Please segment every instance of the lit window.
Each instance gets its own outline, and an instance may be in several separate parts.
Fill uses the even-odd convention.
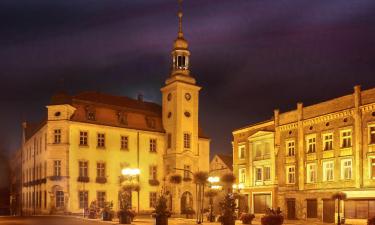
[[[150,166],[149,169],[149,174],[150,178],[148,179],[153,180],[157,180],[157,166]]]
[[[292,141],[288,141],[286,142],[287,156],[295,156],[295,142],[293,139]]]
[[[88,132],[85,131],[81,131],[80,134],[80,145],[83,146],[88,146]]]
[[[271,180],[271,171],[269,166],[265,166],[267,167],[264,167],[264,180],[267,181]]]
[[[129,139],[128,136],[121,136],[121,150],[128,150]]]
[[[64,192],[62,191],[56,191],[56,207],[59,208],[63,208],[64,206]]]
[[[333,181],[334,179],[334,162],[332,161],[326,161],[328,162],[323,162],[323,181]]]
[[[369,134],[370,142],[368,143],[372,144],[375,144],[375,126],[371,126],[369,129]]]
[[[155,208],[156,207],[157,197],[157,192],[150,192],[149,197],[149,203],[150,203],[149,207],[151,208]]]
[[[88,191],[79,191],[79,207],[80,209],[84,209],[88,208]]]
[[[256,168],[256,175],[255,173],[256,176],[255,177],[257,182],[262,181],[262,172],[263,174],[262,168]]]
[[[269,142],[265,142],[264,145],[264,156],[265,158],[269,158],[270,156],[270,146],[271,146]]]
[[[246,181],[246,170],[245,168],[241,168],[240,170],[239,168],[239,183],[245,183]]]
[[[371,178],[374,179],[375,179],[375,158],[371,158]]]
[[[262,144],[258,142],[259,143],[255,143],[255,157],[257,158],[261,158],[262,156]]]
[[[55,160],[54,163],[54,176],[61,176],[61,160]]]
[[[341,148],[348,148],[352,146],[352,137],[351,130],[347,130],[345,131],[341,131]]]
[[[167,138],[167,147],[169,150],[172,146],[172,134],[170,133],[168,133]]]
[[[80,161],[79,164],[79,177],[88,177],[88,162],[86,161]]]
[[[105,163],[99,162],[101,163],[97,163],[97,177],[100,178],[104,178],[106,177],[105,172]]]
[[[347,180],[353,179],[352,178],[352,160],[350,159],[343,159],[345,160],[341,160],[341,178]]]
[[[324,134],[323,137],[323,150],[325,151],[332,150],[333,148],[333,134],[331,133],[327,134]]]
[[[312,164],[307,164],[307,183],[315,183],[316,181],[316,164],[314,163],[310,163]]]
[[[97,147],[100,148],[105,148],[105,134],[103,133],[98,133],[97,136]]]
[[[239,146],[238,155],[239,159],[244,159],[245,157],[245,146]]]
[[[307,137],[307,153],[315,153],[316,151],[316,137],[314,136],[312,137]]]
[[[58,144],[61,143],[61,129],[58,129],[54,130],[54,144]]]
[[[97,194],[97,199],[98,207],[100,208],[104,208],[106,199],[106,192],[102,191],[98,191]]]
[[[191,134],[187,133],[184,133],[184,148],[186,149],[190,149],[191,147]]]
[[[295,166],[289,166],[286,168],[287,172],[287,184],[294,184],[295,182]]]
[[[150,139],[149,144],[149,151],[152,152],[157,152],[157,139]]]

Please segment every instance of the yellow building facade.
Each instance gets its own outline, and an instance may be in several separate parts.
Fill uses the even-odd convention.
[[[143,101],[142,95],[137,99],[94,92],[85,92],[72,96],[62,93],[53,96],[51,103],[47,107],[47,118],[38,124],[23,123],[24,133],[22,149],[22,209],[24,213],[36,214],[59,213],[83,213],[83,209],[88,207],[92,201],[96,201],[102,208],[106,202],[112,202],[115,210],[119,210],[119,193],[123,180],[122,169],[127,168],[138,168],[141,174],[131,181],[140,185],[140,190],[132,192],[132,205],[135,210],[142,213],[148,213],[153,210],[157,197],[163,192],[169,196],[169,209],[178,214],[189,208],[195,208],[195,186],[192,180],[192,174],[197,171],[209,171],[210,140],[203,133],[198,123],[199,107],[199,87],[190,72],[188,43],[184,38],[182,30],[182,12],[179,12],[179,28],[178,37],[174,43],[172,54],[172,70],[162,89],[162,105]],[[169,175],[181,174],[185,180],[179,185],[169,184]]]
[[[304,107],[302,103],[298,103],[296,109],[282,114],[276,109],[271,120],[239,129],[233,132],[234,171],[241,179],[242,169],[246,175],[244,193],[252,193],[260,188],[266,193],[271,193],[268,197],[256,200],[252,199],[248,203],[253,212],[259,207],[281,208],[287,219],[319,220],[327,222],[334,222],[338,212],[349,222],[366,219],[375,215],[375,124],[375,89],[361,91],[360,86],[355,86],[352,94],[344,96],[314,105]],[[257,156],[262,155],[260,150],[254,157],[254,140],[263,137],[270,141],[270,156],[262,157],[259,161],[270,160],[271,170],[271,182],[264,181],[265,173],[253,168],[261,167]],[[344,192],[347,197],[339,212],[337,206],[337,201],[332,200],[332,195],[338,192]],[[256,186],[258,178],[262,178],[263,182]]]

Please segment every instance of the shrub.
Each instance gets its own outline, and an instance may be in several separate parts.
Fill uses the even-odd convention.
[[[282,213],[279,208],[276,211],[272,209],[268,209],[266,213],[266,215],[261,218],[261,224],[264,225],[279,225],[283,224],[284,218],[281,213]]]
[[[241,220],[243,224],[251,224],[253,219],[255,218],[254,214],[244,213],[242,213],[240,219]]]

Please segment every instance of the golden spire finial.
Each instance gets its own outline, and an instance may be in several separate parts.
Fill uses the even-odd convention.
[[[178,16],[179,20],[179,27],[178,36],[179,38],[183,38],[182,23],[183,12],[182,11],[182,1],[184,0],[178,0],[179,6]]]

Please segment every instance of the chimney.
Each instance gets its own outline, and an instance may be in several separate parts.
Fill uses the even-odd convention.
[[[145,101],[144,100],[144,98],[143,94],[138,94],[137,100],[141,102]]]

